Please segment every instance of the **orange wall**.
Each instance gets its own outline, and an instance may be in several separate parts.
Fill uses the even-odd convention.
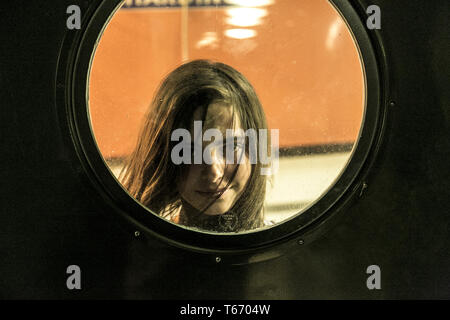
[[[345,23],[326,0],[280,0],[265,8],[268,13],[259,26],[248,28],[257,31],[256,37],[245,39],[232,39],[224,35],[225,30],[231,28],[226,21],[226,8],[197,8],[188,10],[187,46],[188,60],[204,58],[220,61],[230,65],[245,75],[256,89],[264,108],[270,128],[280,129],[280,146],[293,146],[353,142],[357,137],[363,113],[364,89],[363,73],[357,50]],[[120,9],[111,21],[101,39],[94,58],[90,80],[90,111],[93,130],[101,152],[106,158],[123,156],[129,153],[135,145],[140,124],[157,87],[165,75],[182,63],[182,9],[147,8],[143,9]],[[215,42],[207,45],[203,41],[206,32],[214,33],[217,37]]]

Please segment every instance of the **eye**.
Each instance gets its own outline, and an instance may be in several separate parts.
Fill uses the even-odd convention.
[[[232,142],[227,143],[227,147],[225,147],[229,150],[238,151],[242,146],[242,144],[236,143],[233,142],[235,141],[230,141]]]
[[[243,150],[245,147],[245,143],[239,142],[241,143],[237,143],[234,148],[234,150]]]
[[[229,161],[230,161],[230,164],[235,164],[239,163],[242,157],[245,150],[245,143],[243,142],[238,141],[235,139],[223,144],[223,157]],[[229,160],[227,157],[227,150],[232,154],[230,154],[231,158]]]
[[[227,142],[222,145],[223,154],[225,157],[227,150],[231,150],[236,153],[244,149],[245,145],[244,143],[238,142],[232,140],[232,141]]]

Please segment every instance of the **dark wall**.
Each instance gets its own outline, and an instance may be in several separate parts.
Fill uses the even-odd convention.
[[[0,7],[0,86],[1,130],[0,183],[0,299],[32,298],[187,298],[192,299],[215,298],[268,298],[283,299],[338,298],[388,299],[405,298],[450,298],[450,216],[447,201],[449,197],[449,82],[448,21],[449,3],[445,1],[395,1],[381,0],[353,2],[358,9],[373,4],[380,5],[382,12],[382,28],[380,32],[386,50],[390,83],[389,96],[394,103],[389,109],[384,140],[367,181],[368,186],[363,195],[349,207],[334,226],[313,242],[292,248],[279,258],[263,262],[239,266],[205,261],[195,254],[167,246],[145,235],[135,237],[132,230],[122,222],[92,186],[84,172],[73,157],[73,148],[61,125],[61,106],[55,99],[57,63],[66,30],[66,7],[76,3],[84,10],[96,6],[97,1],[16,1]],[[82,269],[82,291],[66,289],[66,267],[75,264]],[[381,266],[382,290],[368,290],[366,286],[366,267],[373,264]]]

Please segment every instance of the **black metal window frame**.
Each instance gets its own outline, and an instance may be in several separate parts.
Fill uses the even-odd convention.
[[[387,100],[388,83],[386,75],[387,66],[380,37],[376,30],[367,30],[365,22],[367,17],[361,7],[357,7],[344,0],[334,0],[330,1],[346,22],[358,46],[365,76],[366,102],[363,120],[358,140],[355,144],[350,161],[337,180],[327,193],[302,213],[272,227],[250,232],[231,234],[221,234],[195,231],[169,222],[151,212],[128,194],[112,174],[98,149],[90,124],[88,100],[89,73],[94,53],[100,36],[113,15],[120,6],[122,0],[94,1],[85,12],[80,30],[68,30],[60,54],[57,74],[56,101],[61,121],[61,129],[66,136],[74,155],[74,160],[98,192],[101,199],[109,204],[112,211],[122,217],[131,224],[131,228],[174,245],[188,250],[217,255],[222,254],[248,256],[257,252],[279,251],[288,244],[301,244],[323,233],[325,223],[335,216],[341,215],[351,200],[356,198],[363,185],[364,177],[368,172],[382,140],[387,114]]]

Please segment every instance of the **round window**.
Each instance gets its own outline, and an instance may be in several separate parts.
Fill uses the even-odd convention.
[[[136,1],[106,1],[95,11],[76,45],[70,91],[69,107],[71,128],[79,154],[93,182],[114,208],[138,228],[180,246],[202,250],[246,250],[265,246],[298,236],[330,215],[339,203],[349,198],[360,181],[359,176],[379,130],[381,109],[378,69],[373,49],[363,23],[354,10],[344,1],[312,0],[305,1],[287,0]]]

